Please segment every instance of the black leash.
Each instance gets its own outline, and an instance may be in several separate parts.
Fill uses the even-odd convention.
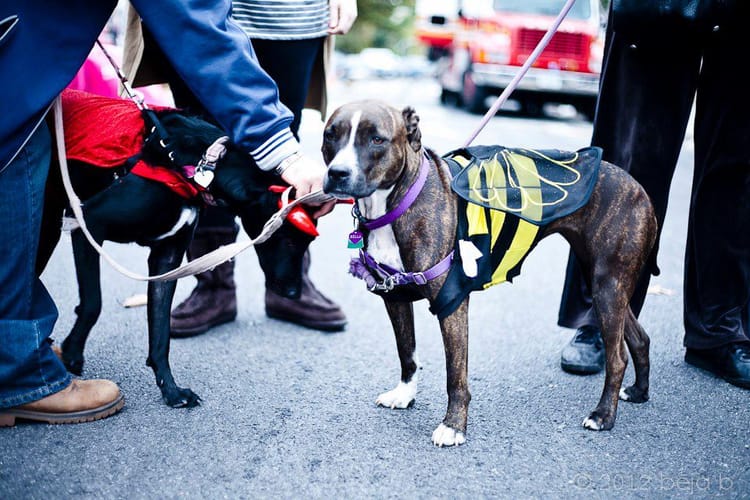
[[[165,157],[173,168],[181,167],[175,163],[175,153],[168,132],[159,119],[154,110],[150,109],[142,97],[134,91],[127,78],[122,72],[120,68],[99,40],[96,40],[97,44],[114,69],[126,94],[136,105],[141,112],[147,129],[150,129],[145,139],[145,143],[155,143],[162,151]]]

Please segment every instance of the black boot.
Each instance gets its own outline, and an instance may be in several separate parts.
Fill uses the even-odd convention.
[[[561,366],[564,371],[574,374],[579,374],[583,375],[599,373],[604,367],[605,361],[605,352],[600,330],[598,326],[583,326],[577,330],[574,336],[569,343],[563,350],[561,356]]]
[[[324,331],[340,331],[344,329],[347,323],[346,317],[339,306],[320,292],[311,281],[308,274],[310,263],[309,250],[305,255],[302,270],[302,285],[299,299],[291,299],[281,296],[266,287],[265,301],[266,315],[272,318],[297,324],[309,328]]]
[[[690,364],[710,372],[732,384],[750,390],[750,342],[736,342],[711,349],[696,349],[686,348],[685,361]]]
[[[171,314],[171,338],[181,338],[195,336],[204,333],[215,326],[235,320],[237,315],[236,289],[233,276],[234,270],[234,260],[229,260],[213,269],[196,275],[198,283],[188,298],[176,307]],[[192,260],[212,251],[223,245],[233,243],[238,233],[238,227],[232,228],[199,228],[187,252],[188,260]]]

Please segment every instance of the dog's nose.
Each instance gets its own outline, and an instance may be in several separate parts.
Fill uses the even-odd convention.
[[[341,165],[331,165],[328,170],[328,176],[331,181],[339,182],[348,179],[351,175],[351,170],[345,166]]]

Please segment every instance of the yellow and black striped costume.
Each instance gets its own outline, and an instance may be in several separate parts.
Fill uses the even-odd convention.
[[[518,275],[524,259],[538,241],[540,232],[547,224],[576,210],[587,202],[596,182],[601,156],[600,148],[588,148],[573,152],[550,150],[511,149],[498,146],[479,146],[453,151],[444,157],[453,174],[452,188],[459,196],[459,219],[453,263],[443,287],[429,309],[440,318],[450,315],[471,291],[485,289],[493,285],[507,281]]]

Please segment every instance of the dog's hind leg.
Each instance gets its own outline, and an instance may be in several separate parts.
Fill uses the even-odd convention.
[[[100,262],[98,253],[87,241],[81,230],[75,230],[71,234],[75,267],[79,291],[79,304],[75,310],[77,317],[73,328],[62,344],[62,360],[68,370],[72,373],[78,375],[82,374],[84,359],[83,353],[88,335],[96,322],[101,312],[102,304],[100,277]]]
[[[468,413],[468,408],[471,397],[468,386],[468,308],[469,300],[467,297],[456,311],[446,318],[440,321],[445,351],[447,379],[448,405],[446,414],[442,422],[435,430],[432,435],[432,442],[439,447],[445,446],[464,444]]]
[[[178,387],[173,377],[168,358],[169,354],[170,335],[170,310],[176,286],[176,281],[150,281],[148,285],[148,297],[147,310],[149,333],[149,352],[147,363],[153,370],[155,375],[157,384],[162,393],[162,397],[166,404],[172,407],[193,407],[199,404],[201,398],[188,388],[182,388]],[[154,275],[161,274],[177,267],[180,263],[188,243],[189,236],[192,232],[192,227],[190,231],[183,231],[174,237],[152,246],[148,261],[149,272]],[[175,242],[173,238],[178,238],[185,241]]]
[[[637,403],[642,403],[648,401],[649,377],[650,362],[649,361],[649,349],[650,341],[648,336],[639,323],[632,311],[628,309],[625,321],[625,339],[633,361],[635,373],[635,381],[633,385],[620,391],[620,399],[630,402]]]
[[[375,404],[393,409],[403,409],[412,405],[415,399],[417,388],[417,371],[419,367],[416,355],[415,337],[413,313],[413,304],[409,302],[394,302],[385,300],[385,305],[395,334],[398,354],[401,366],[401,376],[399,384],[393,389],[378,396]]]
[[[606,371],[604,389],[597,407],[583,422],[583,426],[591,430],[608,430],[613,427],[616,417],[618,398],[628,360],[624,340],[625,312],[629,308],[627,298],[629,294],[624,292],[623,287],[633,289],[626,283],[621,283],[615,278],[608,275],[601,275],[601,278],[592,280],[592,295],[595,306],[600,319],[602,336],[605,345],[606,363]]]

